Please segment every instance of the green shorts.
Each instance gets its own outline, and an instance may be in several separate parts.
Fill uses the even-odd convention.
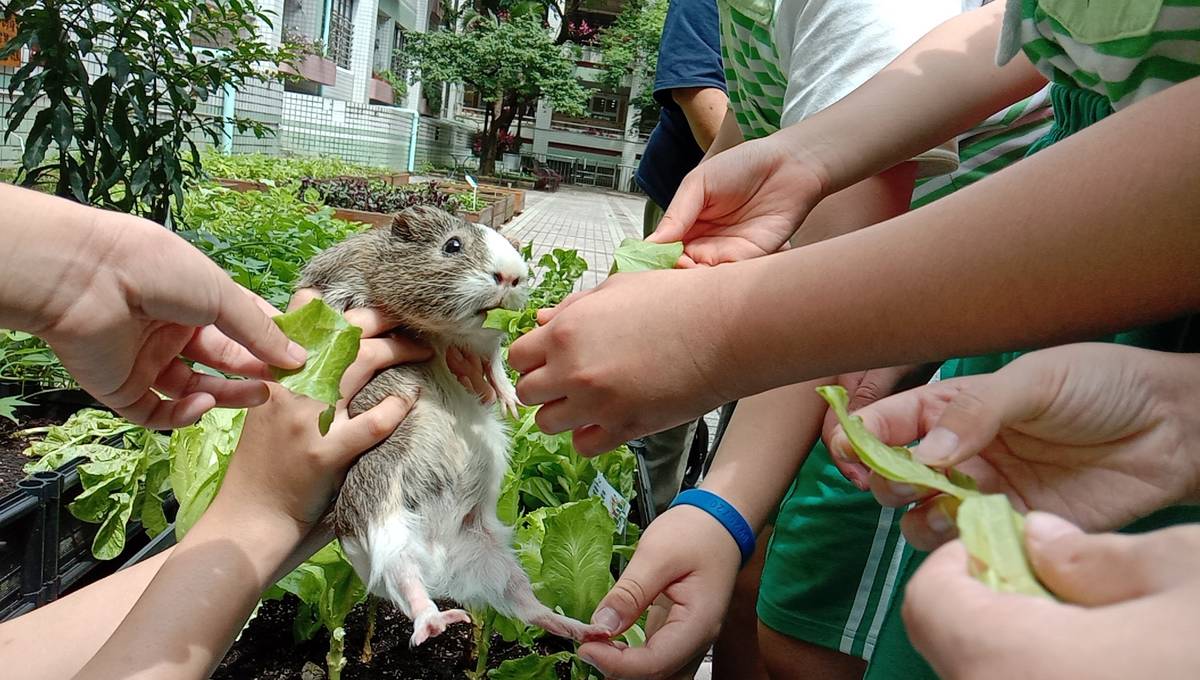
[[[780,633],[869,660],[892,597],[906,545],[898,529],[899,509],[881,508],[870,493],[859,491],[838,472],[823,445],[818,444],[805,462],[779,508],[760,584],[757,612],[761,623]]]

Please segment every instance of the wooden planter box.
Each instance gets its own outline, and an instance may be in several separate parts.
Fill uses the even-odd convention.
[[[410,184],[411,176],[408,172],[396,172],[372,178],[383,182],[392,186],[400,186]]]
[[[306,55],[295,64],[280,64],[280,71],[301,77],[306,80],[328,86],[336,85],[337,69],[335,62],[320,55]]]
[[[488,205],[479,211],[474,212],[459,210],[455,214],[465,220],[471,222],[486,225],[484,226],[494,227],[494,211],[492,205]]]
[[[390,227],[394,219],[394,214],[388,214],[341,208],[334,208],[334,217],[339,219],[364,223],[368,224],[374,227]]]
[[[495,196],[502,195],[512,197],[512,210],[508,217],[522,212],[525,200],[525,190],[517,189],[486,184],[479,184],[478,191],[481,196]],[[459,193],[469,193],[473,190],[469,185],[455,182],[441,182],[438,186]]]
[[[215,178],[216,183],[225,188],[240,192],[259,191],[268,190],[269,186],[261,182],[223,178]]]

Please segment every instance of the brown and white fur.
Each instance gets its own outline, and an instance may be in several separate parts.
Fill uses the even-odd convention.
[[[338,310],[367,306],[384,312],[434,347],[437,357],[425,363],[398,366],[378,374],[350,403],[351,415],[365,411],[390,394],[417,399],[405,420],[388,439],[362,456],[350,470],[332,511],[333,523],[344,550],[371,593],[396,603],[414,622],[413,646],[443,632],[449,623],[470,621],[463,610],[439,611],[432,598],[446,598],[470,606],[485,605],[555,634],[580,640],[605,638],[602,630],[555,613],[537,600],[511,548],[511,530],[496,517],[498,494],[508,460],[509,433],[495,412],[462,386],[446,366],[445,351],[455,345],[485,359],[487,375],[505,409],[514,414],[518,401],[503,366],[499,332],[481,327],[487,310],[498,307],[518,308],[526,299],[528,268],[510,242],[495,231],[432,208],[411,208],[398,214],[392,226],[357,235],[317,255],[304,270],[299,286],[319,288],[326,302]]]

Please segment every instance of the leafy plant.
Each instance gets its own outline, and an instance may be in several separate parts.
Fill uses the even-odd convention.
[[[428,182],[406,185],[399,187],[364,178],[341,177],[321,180],[306,179],[301,182],[300,189],[302,196],[312,191],[315,197],[325,204],[340,208],[382,213],[394,213],[409,207],[427,205],[444,209],[452,208],[449,195],[441,191],[434,182]]]
[[[37,48],[36,56],[9,79],[9,93],[20,93],[6,113],[6,138],[32,115],[18,178],[23,186],[35,186],[47,173],[56,172],[56,194],[89,204],[140,214],[165,224],[182,203],[185,180],[200,175],[201,157],[193,138],[206,135],[215,145],[222,140],[224,119],[204,114],[199,106],[226,87],[273,76],[259,66],[292,58],[287,49],[274,49],[258,34],[260,22],[270,26],[270,16],[250,0],[147,0],[134,4],[120,0],[8,0],[6,11],[19,17],[19,32],[0,51],[0,58],[28,46]],[[240,117],[231,120],[236,130],[262,136],[270,131],[264,123]],[[90,66],[105,65],[99,72]],[[52,145],[57,154],[48,157]]]
[[[19,424],[19,419],[17,418],[15,409],[21,407],[32,406],[32,404],[24,400],[18,396],[7,396],[0,399],[0,416],[15,424]]]
[[[348,176],[359,177],[377,177],[392,173],[389,168],[351,163],[336,157],[326,156],[286,156],[280,157],[263,154],[224,154],[208,151],[201,154],[205,174],[210,177],[279,183],[284,183],[309,178],[319,179]]]
[[[285,27],[282,33],[282,42],[293,50],[297,56],[323,56],[326,50],[324,42],[319,39],[313,39],[293,27]]]
[[[484,199],[470,193],[462,193],[453,195],[457,205],[458,209],[470,212],[477,212],[486,208],[488,204]]]
[[[308,359],[303,367],[293,370],[272,369],[273,375],[280,384],[296,394],[300,394],[329,405],[319,418],[319,429],[322,435],[327,433],[334,416],[336,402],[341,399],[340,384],[342,376],[357,357],[362,329],[347,322],[344,317],[320,299],[314,299],[304,306],[287,313],[274,317],[274,321],[287,336],[308,351]]]
[[[846,434],[855,453],[872,471],[889,480],[933,489],[949,495],[957,502],[956,524],[972,559],[971,573],[995,590],[1050,598],[1054,597],[1037,581],[1024,548],[1023,530],[1024,520],[1003,494],[981,495],[973,479],[952,469],[944,474],[914,459],[907,448],[886,445],[865,428],[860,417],[849,414],[847,392],[842,386],[822,386],[816,390],[829,404]]]
[[[181,539],[210,505],[222,482],[231,457],[237,446],[245,419],[246,410],[220,409],[208,411],[195,425],[175,430],[172,434],[169,443],[170,469],[170,483],[179,504],[175,525],[176,536]]]
[[[78,467],[82,491],[68,507],[73,516],[83,521],[100,525],[91,547],[94,557],[103,560],[111,559],[123,553],[126,539],[126,525],[132,517],[138,519],[152,537],[169,526],[163,510],[164,496],[170,488],[168,481],[170,466],[166,437],[130,423],[108,412],[84,408],[61,425],[38,429],[47,436],[26,450],[26,454],[39,458],[25,466],[25,473],[53,470],[76,458],[86,459]],[[37,430],[27,430],[21,434],[31,434]]]
[[[392,88],[393,92],[396,97],[403,97],[407,92],[407,83],[404,78],[396,74],[388,68],[383,70],[372,72],[372,77],[384,81]]]
[[[41,339],[24,332],[8,330],[0,330],[0,380],[17,383],[22,395],[27,397],[51,391],[77,389],[77,384],[63,366],[51,348]]]
[[[291,296],[293,286],[305,264],[319,252],[363,229],[364,225],[333,219],[333,210],[301,197],[290,188],[276,188],[261,192],[237,192],[215,187],[201,186],[187,194],[182,221],[189,227],[180,233],[224,269],[238,283],[261,296],[277,308],[284,308]]]
[[[293,633],[296,641],[309,640],[322,626],[329,632],[331,640],[326,660],[329,680],[338,680],[346,664],[344,652],[344,621],[354,607],[366,600],[367,594],[365,587],[346,558],[338,542],[334,541],[327,545],[282,579],[264,594],[263,600],[279,599],[288,592],[300,599],[301,606],[294,622]]]
[[[500,130],[507,132],[518,111],[543,98],[549,101],[557,111],[574,115],[583,113],[587,93],[576,78],[574,60],[548,34],[540,15],[515,13],[506,21],[493,14],[472,14],[463,21],[463,32],[439,31],[426,33],[406,32],[403,51],[396,53],[402,67],[413,80],[465,83],[474,87],[490,110],[483,132],[480,173],[486,175],[494,174]]]

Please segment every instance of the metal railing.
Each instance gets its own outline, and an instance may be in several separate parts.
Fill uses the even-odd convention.
[[[335,8],[330,15],[328,55],[338,66],[344,69],[350,69],[353,40],[353,23],[350,17]]]

